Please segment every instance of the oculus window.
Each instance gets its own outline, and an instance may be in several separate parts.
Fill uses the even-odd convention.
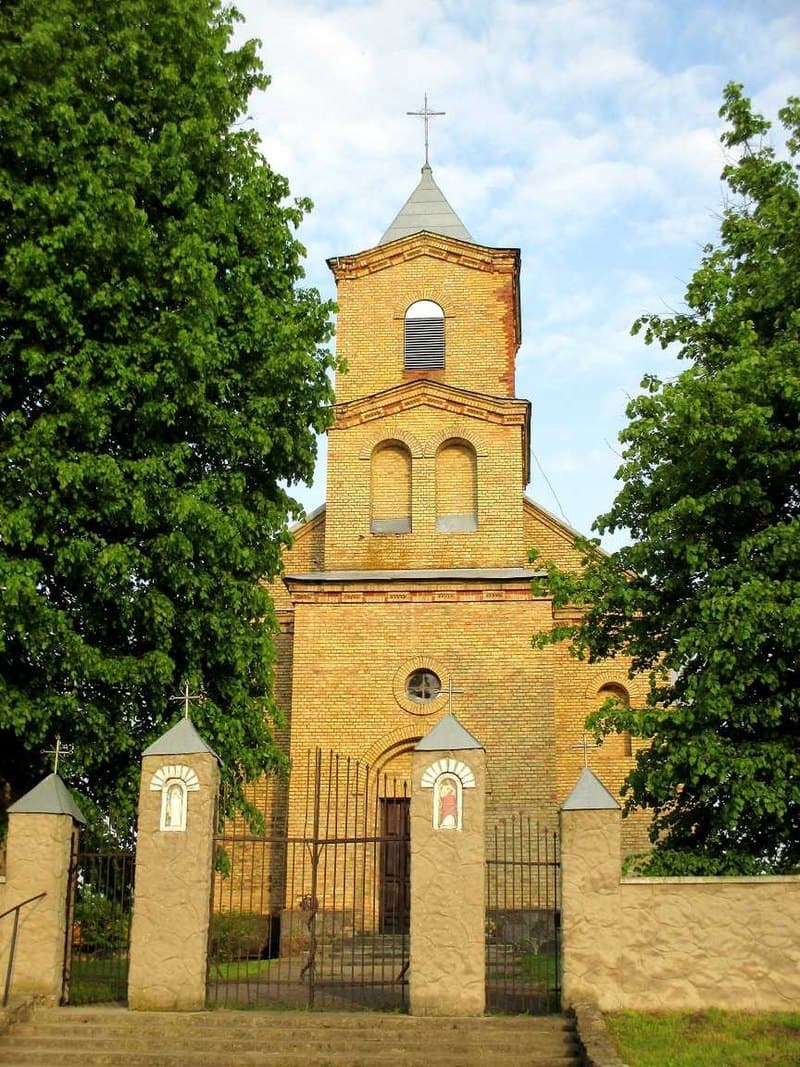
[[[438,697],[441,691],[441,682],[438,676],[432,671],[426,668],[420,668],[411,672],[406,681],[406,693],[409,699],[417,703],[426,703]]]

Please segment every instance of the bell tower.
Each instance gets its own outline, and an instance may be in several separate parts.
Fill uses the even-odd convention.
[[[346,370],[337,375],[335,421],[329,434],[325,566],[326,571],[416,570],[522,566],[525,561],[522,494],[529,477],[530,404],[515,397],[515,358],[520,342],[519,251],[476,244],[440,190],[427,159],[418,184],[375,248],[328,260],[338,287],[337,347]]]

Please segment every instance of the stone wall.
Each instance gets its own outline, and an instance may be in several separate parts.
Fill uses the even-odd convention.
[[[603,1010],[699,1010],[709,1008],[756,1011],[800,1011],[800,877],[712,878],[620,878],[619,867],[620,816],[618,811],[562,811],[562,883],[563,989],[565,1005],[590,999]]]

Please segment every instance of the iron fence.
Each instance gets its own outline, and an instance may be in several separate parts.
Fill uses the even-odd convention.
[[[546,1013],[560,1010],[560,971],[559,840],[555,832],[542,828],[528,816],[518,815],[497,824],[489,834],[487,854],[486,989],[487,1010],[518,1013]]]
[[[134,852],[120,850],[103,852],[73,852],[67,894],[66,946],[62,993],[62,1003],[75,1005],[126,1000],[135,857]]]
[[[407,999],[409,883],[409,803],[406,784],[377,774],[359,761],[318,750],[309,754],[302,789],[291,790],[288,783],[272,782],[260,797],[267,828],[263,835],[252,834],[241,819],[232,820],[216,836],[217,870],[213,887],[207,989],[207,1006],[245,1007],[274,1006],[405,1009]]]

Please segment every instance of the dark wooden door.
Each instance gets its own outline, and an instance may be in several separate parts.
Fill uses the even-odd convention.
[[[380,921],[382,933],[408,933],[409,927],[410,877],[410,798],[381,798],[381,812]]]

